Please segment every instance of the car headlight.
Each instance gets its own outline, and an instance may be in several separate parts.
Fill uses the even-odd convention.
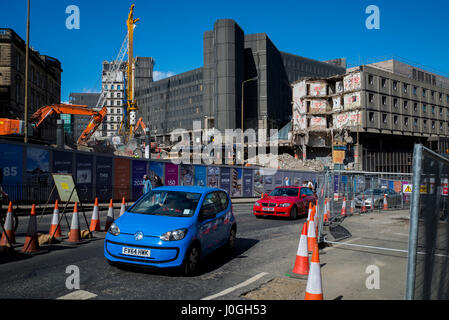
[[[187,229],[177,229],[179,230],[175,230],[167,232],[160,236],[160,239],[164,241],[177,241],[182,239],[186,236],[187,232]]]
[[[109,233],[115,236],[119,235],[120,234],[120,230],[118,226],[113,222],[110,227],[108,231],[109,231]]]
[[[288,207],[292,204],[290,203],[283,203],[279,204],[279,207]]]

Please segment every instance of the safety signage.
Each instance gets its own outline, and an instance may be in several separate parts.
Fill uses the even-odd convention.
[[[412,193],[412,185],[410,184],[403,184],[403,193],[409,194]]]
[[[52,174],[58,193],[60,198],[62,202],[79,202],[79,198],[75,186],[72,175],[70,174]]]

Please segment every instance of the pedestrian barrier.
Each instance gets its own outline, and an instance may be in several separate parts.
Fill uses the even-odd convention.
[[[33,253],[39,251],[39,247],[37,230],[36,211],[35,204],[33,204],[32,207],[29,220],[28,229],[26,236],[25,242],[23,247],[22,250],[23,253]]]
[[[306,246],[308,245],[307,240],[307,223],[306,221],[303,225],[296,256],[295,264],[292,272],[299,275],[308,275],[309,269],[308,247]]]
[[[321,269],[319,255],[319,249],[317,244],[314,245],[310,266],[307,283],[305,295],[305,300],[323,300],[323,295],[321,275]]]

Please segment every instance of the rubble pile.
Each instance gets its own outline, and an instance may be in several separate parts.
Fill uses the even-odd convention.
[[[257,155],[255,158],[248,159],[248,163],[265,167],[277,167],[280,169],[296,170],[309,171],[323,171],[325,165],[322,161],[313,159],[314,160],[307,160],[297,159],[289,154],[285,153],[280,155],[265,155],[259,159]]]

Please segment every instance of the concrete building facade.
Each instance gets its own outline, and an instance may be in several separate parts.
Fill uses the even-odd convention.
[[[327,78],[317,78],[300,81],[293,84],[293,144],[301,147],[303,155],[308,158],[331,156],[336,144],[346,145],[346,158],[349,163],[353,162],[356,168],[369,171],[388,172],[410,172],[413,147],[413,143],[422,143],[440,152],[449,152],[449,78],[407,64],[396,60],[388,60],[352,68],[344,75]]]
[[[75,142],[79,138],[84,130],[85,130],[91,119],[91,116],[77,115],[61,115],[61,119],[65,117],[70,116],[69,120],[71,124],[71,137]],[[69,98],[69,104],[87,105],[89,109],[90,108],[95,108],[97,104],[98,100],[100,96],[100,93],[70,93]],[[66,121],[64,124],[65,131],[66,129]]]
[[[215,21],[213,30],[204,32],[203,37],[203,66],[196,69],[148,84],[148,88],[136,90],[136,97],[140,112],[144,120],[151,130],[151,134],[160,142],[168,142],[171,131],[178,128],[193,130],[193,120],[201,121],[203,129],[215,128],[220,130],[242,128],[241,111],[243,96],[243,129],[280,129],[291,120],[291,82],[306,76],[327,76],[345,73],[345,59],[338,59],[326,62],[318,61],[279,51],[265,33],[251,34],[246,35],[242,29],[234,20],[224,19]]]
[[[25,101],[25,59],[26,45],[25,41],[14,32],[14,30],[6,28],[0,28],[0,117],[24,119]],[[42,106],[60,103],[61,89],[61,63],[56,59],[42,54],[30,47],[29,53],[28,112],[29,117]],[[34,133],[35,138],[54,143],[55,139],[56,119],[47,119]]]

